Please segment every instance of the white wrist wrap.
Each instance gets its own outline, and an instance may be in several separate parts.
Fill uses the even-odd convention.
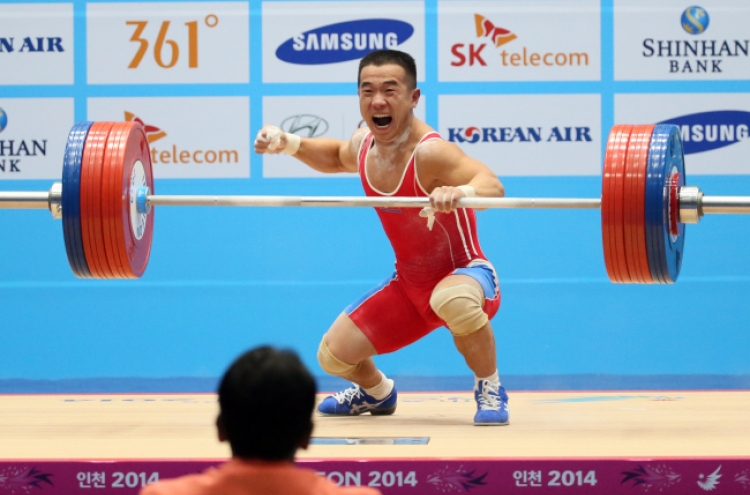
[[[285,136],[287,144],[282,151],[292,157],[298,151],[301,142],[301,138],[295,134],[287,133],[276,127],[270,126],[266,132],[266,138],[269,142],[268,150],[275,151],[280,142],[282,134]]]
[[[467,185],[460,185],[462,186],[457,186],[457,189],[459,189],[464,193],[465,197],[476,197],[476,193],[475,189],[471,186]]]
[[[300,146],[301,141],[300,137],[294,134],[289,133],[285,133],[286,138],[287,142],[286,146],[283,151],[285,153],[292,156],[297,152]]]

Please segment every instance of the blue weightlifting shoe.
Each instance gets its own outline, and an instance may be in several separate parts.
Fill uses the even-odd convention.
[[[488,380],[480,380],[478,387],[474,393],[477,404],[477,412],[474,417],[474,425],[505,425],[509,424],[508,397],[504,388],[498,384],[494,384]]]
[[[362,414],[368,412],[372,415],[390,415],[395,412],[397,403],[397,394],[395,385],[389,395],[383,399],[377,399],[369,395],[357,384],[350,388],[327,397],[319,404],[317,411],[321,414],[327,416],[353,416]]]

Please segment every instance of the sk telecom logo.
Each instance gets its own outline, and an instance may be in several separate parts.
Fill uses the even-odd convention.
[[[495,46],[498,47],[507,43],[517,38],[517,36],[508,30],[496,26],[488,19],[478,14],[475,14],[476,33],[478,38],[485,37],[491,38]]]
[[[136,116],[132,113],[125,111],[125,120],[129,122],[134,121],[140,123],[144,128],[147,138],[149,144],[150,144],[166,136],[168,134],[159,128],[154,126],[145,124],[142,119]]]
[[[510,52],[504,49],[499,53],[500,63],[503,67],[539,67],[570,66],[589,66],[589,56],[587,52],[534,52],[525,46],[516,52]],[[451,61],[451,66],[487,66],[490,54],[482,54],[488,43],[457,43],[451,46],[451,52],[455,59]],[[480,39],[487,38],[496,49],[518,38],[518,36],[507,29],[497,26],[487,18],[479,14],[474,14],[476,35]]]
[[[150,147],[152,164],[191,164],[238,163],[239,159],[239,152],[234,149],[229,149],[215,150],[211,149],[205,150],[201,149],[195,150],[180,149],[176,144],[172,144],[171,148],[158,149],[154,146]],[[131,113],[126,111],[125,114],[126,121],[133,121],[141,123],[144,127],[149,145],[167,136],[167,133],[157,127],[145,124],[143,120]]]

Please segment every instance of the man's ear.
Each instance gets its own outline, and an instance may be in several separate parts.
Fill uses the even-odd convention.
[[[226,432],[226,428],[221,414],[219,414],[216,419],[216,423],[218,438],[219,441],[222,442],[228,441],[228,437]]]
[[[412,108],[416,108],[418,104],[419,100],[421,96],[421,91],[419,88],[415,88],[412,93]]]

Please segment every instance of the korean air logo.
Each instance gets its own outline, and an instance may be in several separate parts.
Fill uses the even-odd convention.
[[[414,32],[414,27],[406,22],[393,19],[363,19],[327,25],[295,35],[280,45],[276,51],[276,55],[280,60],[290,63],[304,65],[319,65],[336,63],[359,59],[371,52],[382,49],[393,49],[410,38]]]
[[[703,33],[707,28],[709,24],[709,16],[706,10],[698,6],[690,6],[682,13],[681,22],[682,27],[687,33],[695,35]]]
[[[7,115],[4,110],[0,107],[0,132],[1,132],[7,127],[8,119]]]
[[[279,127],[286,132],[299,135],[303,137],[317,137],[325,134],[329,128],[328,122],[319,116],[308,114],[301,114],[288,117],[281,123]]]
[[[575,127],[570,126],[538,127],[472,127],[448,127],[448,141],[459,143],[528,143],[551,142],[592,142],[591,128],[587,126]]]
[[[63,39],[59,37],[26,37],[22,39],[13,37],[0,37],[0,53],[8,53],[17,52],[21,53],[52,52],[64,52]]]
[[[659,123],[676,125],[680,128],[683,142],[684,153],[688,154],[704,152],[729,146],[748,139],[750,135],[750,112],[733,110],[731,111],[713,111],[690,114],[665,120]]]
[[[481,138],[481,132],[479,128],[472,126],[454,133],[458,139],[463,139],[463,141],[458,141],[460,142],[477,143]]]

